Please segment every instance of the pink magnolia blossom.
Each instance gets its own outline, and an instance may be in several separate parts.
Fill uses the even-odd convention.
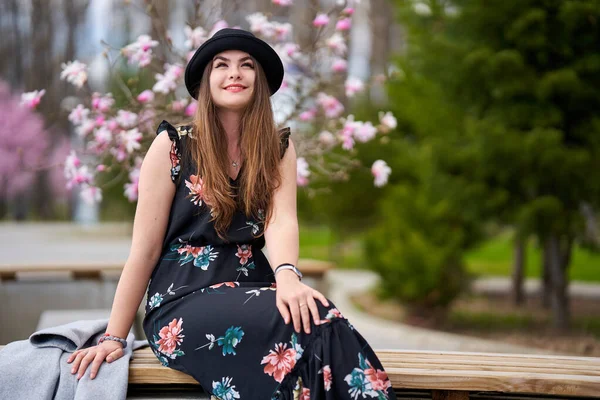
[[[247,16],[246,19],[250,25],[250,30],[255,34],[269,38],[273,36],[274,29],[272,24],[264,14],[259,12],[255,12]]]
[[[291,35],[292,31],[292,25],[289,23],[285,23],[273,22],[271,23],[273,32],[272,36],[277,40],[280,41],[284,41],[289,39]]]
[[[134,127],[138,122],[138,115],[130,111],[124,110],[118,110],[116,119],[115,119],[118,124],[123,128],[127,129],[128,128]]]
[[[36,109],[45,93],[45,89],[23,93],[21,96],[21,102],[20,104],[32,110]]]
[[[140,148],[140,143],[142,135],[137,128],[134,128],[129,130],[121,132],[120,137],[123,145],[128,153],[132,153],[136,150]]]
[[[146,103],[151,102],[153,101],[155,96],[153,91],[149,90],[144,90],[144,91],[140,93],[137,97],[137,100],[141,103]]]
[[[354,137],[360,142],[364,143],[369,141],[375,137],[377,130],[369,120],[368,122],[364,123],[362,122],[358,123],[354,131]]]
[[[285,43],[282,49],[285,54],[289,57],[292,58],[298,54],[300,50],[300,49],[299,45],[295,43]]]
[[[197,108],[197,101],[193,100],[185,109],[185,115],[188,116],[194,116]]]
[[[290,6],[293,4],[293,0],[272,0],[272,3],[281,6]]]
[[[354,13],[354,8],[350,7],[346,7],[342,12],[342,14],[349,15],[347,16],[352,16]]]
[[[330,20],[327,14],[321,13],[320,15],[319,13],[313,21],[313,26],[318,27],[326,26],[329,22]]]
[[[364,90],[364,85],[363,81],[357,78],[353,77],[350,77],[346,80],[345,85],[345,90],[346,96],[351,97],[353,97],[355,94]]]
[[[186,106],[188,103],[188,99],[182,99],[178,100],[174,100],[171,104],[171,109],[175,112],[181,112],[185,111]]]
[[[86,108],[81,104],[79,104],[71,111],[67,119],[75,125],[81,125],[84,121],[88,119],[88,116],[90,112],[90,110]]]
[[[336,32],[331,37],[326,40],[326,43],[328,47],[335,55],[342,56],[346,54],[347,50],[347,45],[344,38],[340,33]]]
[[[308,177],[309,177],[311,173],[309,169],[307,168],[309,167],[304,157],[298,157],[297,160],[297,185],[300,186],[306,186],[308,183]]]
[[[351,26],[351,19],[349,18],[344,18],[336,22],[336,30],[341,31],[345,31],[350,30]]]
[[[313,107],[308,110],[304,111],[301,113],[300,113],[298,118],[302,121],[306,122],[314,120],[315,116],[316,118],[317,109]]]
[[[380,187],[384,186],[388,182],[388,177],[391,173],[391,169],[384,160],[376,160],[371,167],[371,171],[375,178],[375,183],[374,181],[375,186]]]
[[[98,172],[102,172],[106,171],[107,167],[103,164],[99,164],[96,168],[97,173]]]
[[[336,142],[336,138],[335,137],[331,132],[327,131],[323,131],[319,133],[319,142],[324,145],[328,147],[329,147],[333,146]]]
[[[189,49],[196,49],[202,45],[208,38],[206,30],[201,27],[197,27],[193,29],[189,26],[187,24],[184,28],[184,32],[187,39],[183,44]]]
[[[182,66],[178,64],[174,64],[172,65],[167,63],[165,66],[165,74],[155,74],[157,81],[153,87],[152,90],[160,93],[167,94],[177,88],[177,81],[182,75],[184,70]]]
[[[122,49],[122,53],[128,58],[128,63],[134,65],[141,67],[149,65],[152,59],[152,48],[158,46],[158,41],[153,40],[149,35],[140,35],[136,41],[128,45]]]
[[[336,118],[340,116],[344,111],[344,107],[340,101],[336,98],[328,95],[320,91],[317,96],[317,102],[323,109],[327,118]]]
[[[226,20],[218,20],[213,26],[213,27],[208,36],[211,37],[217,32],[222,29],[230,27],[229,26]]]
[[[92,108],[100,112],[105,113],[109,112],[115,101],[114,100],[111,93],[107,93],[106,95],[102,96],[100,93],[94,92],[92,96]]]
[[[139,180],[142,158],[137,156],[135,166],[129,173],[130,182],[124,185],[124,191],[125,195],[131,203],[132,202],[137,201],[138,197],[138,188]]]
[[[86,64],[82,63],[77,60],[66,63],[62,63],[62,71],[60,77],[61,80],[67,80],[67,82],[71,83],[80,89],[84,85],[87,80],[87,68]]]
[[[347,69],[347,62],[346,60],[341,58],[336,58],[332,64],[331,68],[333,72],[337,72],[337,73],[341,72],[345,72]]]

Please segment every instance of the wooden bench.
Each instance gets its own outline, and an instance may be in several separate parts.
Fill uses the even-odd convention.
[[[393,350],[378,350],[376,352],[388,374],[393,386],[400,393],[414,390],[421,391],[426,398],[437,400],[466,400],[475,393],[496,393],[495,399],[503,399],[502,394],[516,394],[565,396],[568,400],[580,396],[587,396],[600,399],[600,358],[559,356],[481,353],[445,352]],[[162,366],[149,348],[136,350],[130,364],[129,382],[130,386],[173,385],[197,385],[196,381],[186,374]]]
[[[16,280],[19,274],[44,273],[68,273],[74,280],[83,279],[100,279],[107,274],[117,274],[121,272],[123,268],[123,264],[107,263],[59,263],[54,264],[16,265],[0,265],[0,281],[9,281]],[[320,280],[329,269],[334,268],[331,262],[309,259],[300,259],[298,266],[305,276]]]
[[[510,354],[391,350],[376,350],[377,355],[381,361],[397,393],[399,398],[444,400],[493,399],[524,399],[514,395],[522,395],[529,399],[541,398],[550,399],[564,398],[569,399],[584,397],[592,399],[600,399],[600,358],[544,355],[522,355]],[[200,391],[199,385],[193,378],[181,372],[162,366],[150,349],[146,347],[135,351],[129,367],[129,387],[131,392],[139,391],[172,393],[187,387]]]

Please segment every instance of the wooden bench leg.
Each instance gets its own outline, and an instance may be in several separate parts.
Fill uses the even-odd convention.
[[[441,390],[432,390],[432,400],[469,400],[469,395],[468,391]]]

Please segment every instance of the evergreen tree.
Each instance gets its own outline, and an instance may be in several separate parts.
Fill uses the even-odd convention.
[[[585,220],[581,210],[598,210],[600,206],[600,0],[466,0],[396,1],[401,21],[407,29],[408,43],[406,52],[397,60],[405,79],[391,87],[390,96],[398,106],[395,113],[406,126],[415,128],[415,142],[432,150],[436,173],[457,177],[455,181],[486,188],[493,210],[466,201],[464,207],[473,207],[479,217],[515,225],[521,237],[534,234],[543,246],[551,285],[551,295],[555,326],[564,329],[570,324],[567,293],[568,267],[573,244],[585,234]],[[436,95],[435,100],[422,94]]]

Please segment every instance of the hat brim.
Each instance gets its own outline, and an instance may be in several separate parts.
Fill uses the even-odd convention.
[[[252,56],[261,64],[266,76],[271,96],[280,88],[283,80],[284,72],[283,63],[278,55],[272,47],[260,39],[244,34],[231,33],[226,35],[211,38],[202,44],[195,53],[187,65],[184,78],[186,87],[191,96],[195,99],[197,99],[201,78],[206,65],[219,53],[228,50],[238,50],[246,52]]]

